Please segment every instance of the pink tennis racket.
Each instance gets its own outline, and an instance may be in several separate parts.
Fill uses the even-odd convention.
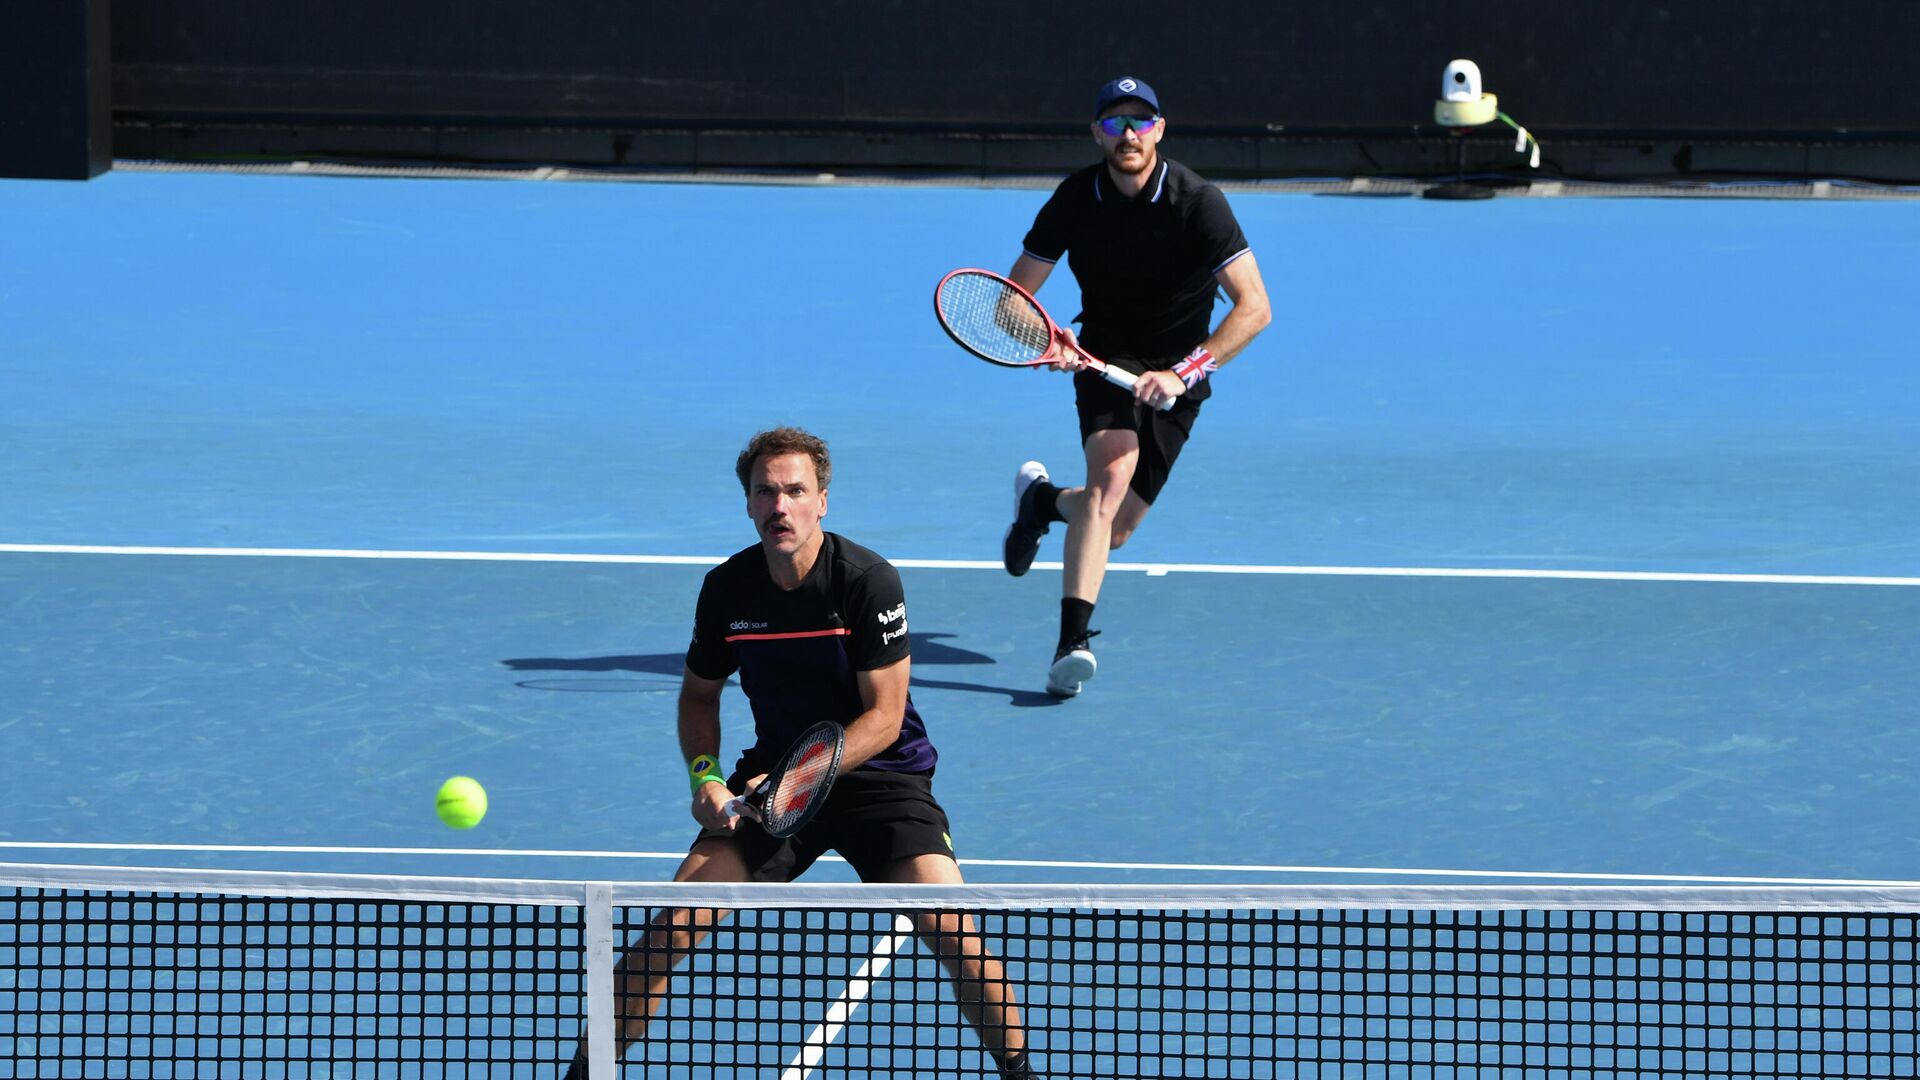
[[[980,269],[958,269],[945,276],[935,291],[935,310],[942,327],[956,344],[981,359],[1006,367],[1038,367],[1056,362],[1066,341],[1065,334],[1030,293],[1002,275]],[[1138,376],[1094,358],[1076,345],[1070,347],[1084,359],[1088,367],[1108,381],[1131,390],[1138,383]],[[1173,407],[1171,399],[1160,406],[1163,411]]]

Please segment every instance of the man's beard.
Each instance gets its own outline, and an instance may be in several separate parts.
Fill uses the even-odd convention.
[[[1139,176],[1145,174],[1156,161],[1154,151],[1142,147],[1137,156],[1123,156],[1120,147],[1116,147],[1106,155],[1108,165],[1116,173]]]

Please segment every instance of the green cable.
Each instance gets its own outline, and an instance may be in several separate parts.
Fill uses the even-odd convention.
[[[1518,136],[1515,147],[1516,152],[1525,149],[1530,142],[1532,146],[1532,154],[1530,160],[1530,167],[1538,167],[1540,156],[1541,144],[1528,130],[1514,120],[1504,112],[1496,110],[1496,117],[1514,129]]]

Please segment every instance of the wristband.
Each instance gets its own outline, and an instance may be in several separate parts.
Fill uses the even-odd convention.
[[[718,763],[714,757],[706,755],[698,755],[689,763],[689,773],[692,792],[696,794],[707,782],[718,782],[724,786],[726,782],[718,770]]]
[[[1172,367],[1172,372],[1179,377],[1188,389],[1192,389],[1218,369],[1218,363],[1210,352],[1203,344],[1196,348]]]

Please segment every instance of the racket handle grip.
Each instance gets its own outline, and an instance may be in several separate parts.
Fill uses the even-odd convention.
[[[1138,377],[1131,372],[1109,365],[1104,365],[1101,370],[1102,376],[1108,381],[1131,391],[1138,384]],[[1161,411],[1169,411],[1173,406],[1173,400],[1168,400],[1157,407]]]
[[[745,796],[737,796],[732,798],[725,804],[724,811],[729,817],[737,817],[742,815],[746,802]]]

